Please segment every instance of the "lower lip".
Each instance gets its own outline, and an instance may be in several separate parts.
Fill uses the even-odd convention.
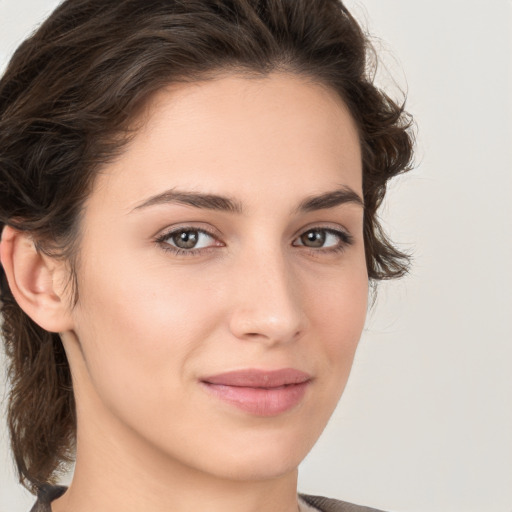
[[[275,416],[283,413],[297,406],[302,400],[305,394],[310,381],[273,388],[264,388],[242,387],[214,384],[203,382],[203,383],[209,391],[222,400],[246,412],[259,416]]]

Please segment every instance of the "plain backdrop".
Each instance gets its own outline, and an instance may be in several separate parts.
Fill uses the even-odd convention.
[[[325,433],[300,469],[300,490],[335,497],[395,512],[512,512],[512,75],[512,2],[508,0],[430,0],[426,2],[406,0],[352,0],[345,2],[373,35],[383,61],[378,78],[392,92],[397,85],[408,92],[408,109],[414,114],[418,127],[417,169],[393,184],[381,216],[399,246],[414,253],[414,264],[411,274],[401,281],[380,285],[377,303],[369,315],[348,387]],[[51,0],[0,0],[0,68],[4,67],[13,49],[58,2]],[[27,512],[34,500],[15,480],[3,421],[0,430],[0,512]],[[2,378],[0,395],[6,384]]]

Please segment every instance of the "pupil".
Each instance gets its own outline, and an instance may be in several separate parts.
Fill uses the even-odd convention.
[[[190,249],[194,247],[197,243],[198,239],[198,231],[182,231],[173,237],[173,240],[178,247],[185,249]]]
[[[326,236],[324,231],[315,230],[314,231],[310,231],[306,233],[301,237],[304,244],[313,247],[321,247],[324,245]]]

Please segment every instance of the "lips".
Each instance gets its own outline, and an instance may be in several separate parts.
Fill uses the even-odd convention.
[[[274,416],[285,412],[297,406],[303,399],[307,389],[313,378],[307,373],[291,368],[270,371],[251,369],[236,371],[210,376],[200,380],[206,390],[221,400],[248,413],[259,416]]]

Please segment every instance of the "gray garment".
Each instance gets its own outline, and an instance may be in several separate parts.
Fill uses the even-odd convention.
[[[300,496],[306,503],[322,512],[382,512],[375,509],[356,505],[336,500],[323,497],[300,494]],[[61,496],[68,489],[63,486],[55,486],[45,485],[39,491],[37,501],[30,512],[51,512],[51,501]]]
[[[319,496],[315,496],[300,494],[300,496],[306,503],[322,512],[383,512],[376,509],[349,503],[346,502]]]

